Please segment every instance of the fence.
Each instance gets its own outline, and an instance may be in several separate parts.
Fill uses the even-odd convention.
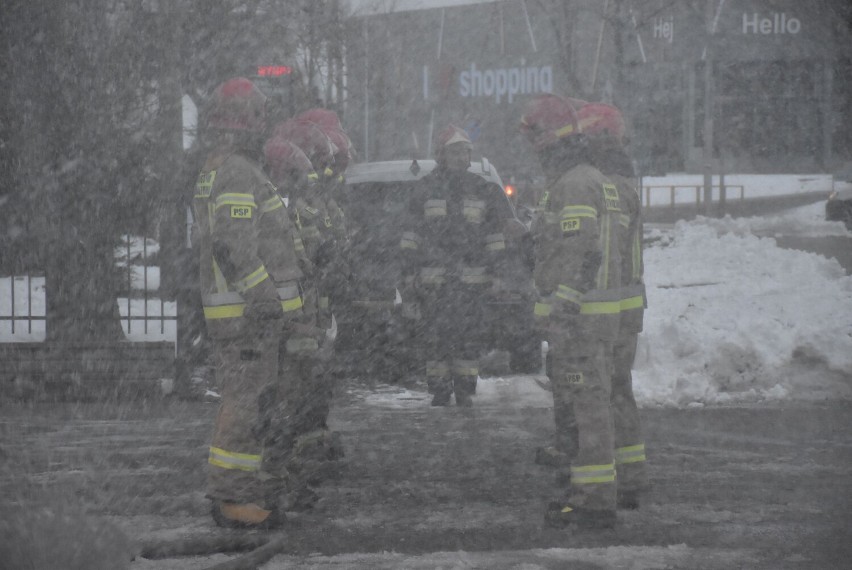
[[[679,195],[678,190],[694,191],[695,194],[694,201],[695,206],[702,204],[704,185],[643,185],[641,189],[643,202],[648,209],[653,205],[665,205],[667,201],[658,199],[652,200],[652,194],[659,194],[661,190],[668,190],[669,194],[668,206],[673,208],[677,204],[684,204],[684,200],[678,200]],[[726,192],[733,189],[739,189],[739,201],[744,200],[744,185],[725,185]],[[717,198],[721,189],[720,185],[715,185],[711,187],[716,193]]]
[[[143,342],[174,342],[176,335],[176,302],[164,299],[160,293],[160,268],[151,262],[156,260],[159,249],[155,242],[146,238],[126,236],[116,252],[116,258],[121,277],[116,297],[122,328],[127,340]],[[47,294],[44,275],[39,272],[33,272],[28,274],[0,277],[0,342],[38,342],[45,340],[48,324],[46,309]]]

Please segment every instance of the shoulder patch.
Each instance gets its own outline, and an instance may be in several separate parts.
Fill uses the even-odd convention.
[[[230,209],[230,217],[240,219],[252,219],[252,208],[249,206],[240,206],[232,205]]]
[[[581,229],[581,222],[579,217],[571,217],[569,218],[563,218],[560,223],[562,232],[564,237],[568,237],[564,235],[568,233],[568,236],[573,235]]]
[[[197,179],[196,186],[196,197],[209,197],[211,193],[214,180],[216,176],[216,172],[214,169],[213,171],[200,173]]]
[[[604,198],[607,210],[614,211],[620,211],[618,192],[614,184],[608,183],[604,183],[602,186]]]

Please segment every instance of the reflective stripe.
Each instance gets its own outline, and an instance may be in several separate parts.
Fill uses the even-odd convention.
[[[609,276],[611,248],[612,226],[613,215],[608,213],[603,215],[600,221],[600,239],[602,250],[602,258],[597,277],[596,288],[601,289],[607,289],[609,286]]]
[[[606,464],[604,465],[591,465],[571,467],[571,484],[576,485],[605,483],[614,483],[616,475],[614,464]]]
[[[329,297],[325,296],[321,296],[318,300],[318,307],[321,309],[327,309],[329,306]]]
[[[234,304],[245,303],[245,299],[240,293],[234,292],[226,292],[224,293],[215,293],[202,296],[202,303],[206,306],[217,306]]]
[[[625,214],[621,214],[619,217],[619,224],[626,228],[629,228],[630,218],[629,216]]]
[[[625,464],[641,462],[646,460],[644,443],[635,445],[623,447],[615,449],[615,460],[616,464]]]
[[[569,124],[565,126],[554,131],[554,134],[558,137],[556,138],[561,138],[570,134],[574,131],[574,126]]]
[[[463,376],[478,376],[478,362],[474,360],[454,360],[452,364],[452,373]]]
[[[447,363],[442,361],[426,361],[426,376],[436,376],[441,377],[449,375],[450,369]]]
[[[621,308],[620,301],[616,301],[612,302],[599,302],[583,303],[581,306],[580,314],[587,315],[616,314],[620,313]]]
[[[318,341],[316,339],[309,337],[290,337],[285,343],[286,352],[291,354],[308,353],[317,351],[319,347]]]
[[[281,305],[284,312],[289,312],[297,310],[303,307],[303,300],[301,296],[290,299],[282,300]]]
[[[583,217],[595,219],[598,217],[598,212],[594,207],[582,205],[569,205],[562,208],[561,213],[561,217],[565,218],[568,217]]]
[[[486,245],[486,249],[489,251],[496,251],[502,250],[506,249],[504,233],[488,234],[485,239]]]
[[[484,217],[485,205],[485,201],[471,200],[463,200],[463,214],[466,220],[473,223],[481,223]]]
[[[541,303],[537,302],[534,306],[534,315],[540,317],[546,317],[550,316],[553,310],[553,305],[545,303]]]
[[[205,319],[211,320],[229,318],[237,318],[242,317],[244,313],[245,303],[235,305],[225,305],[208,307],[208,306],[203,307]]]
[[[319,210],[310,206],[305,206],[303,209],[304,214],[306,214],[307,219],[311,219],[317,216],[319,212]]]
[[[637,231],[632,244],[632,279],[636,281],[640,280],[642,276],[642,237]]]
[[[425,203],[424,212],[426,218],[445,216],[447,215],[447,209],[446,200],[436,200],[429,200]]]
[[[280,286],[276,289],[280,299],[284,300],[288,300],[296,298],[300,295],[300,290],[299,286],[297,282],[286,282]]]
[[[310,181],[318,181],[319,179],[319,177],[317,173],[316,172],[312,172],[307,175],[307,179]]]
[[[299,252],[303,252],[305,249],[304,243],[300,236],[296,235],[294,235],[293,239],[295,251]]]
[[[257,207],[253,194],[224,193],[218,196],[217,197],[214,203],[214,212],[218,210],[220,207],[228,205],[242,206],[254,208],[258,208]]]
[[[581,304],[582,293],[572,288],[565,285],[560,284],[557,289],[555,296],[559,298],[575,304]]]
[[[487,267],[462,267],[460,279],[462,283],[469,284],[481,284],[488,283],[492,280],[488,274],[487,276]]]
[[[401,239],[400,244],[401,249],[412,249],[414,250],[419,249],[419,236],[414,232],[404,232]]]
[[[644,298],[641,296],[636,296],[620,300],[620,310],[622,311],[633,310],[637,309],[644,308]]]
[[[258,454],[250,454],[230,452],[223,449],[210,446],[209,453],[208,463],[226,469],[248,471],[252,472],[259,471],[261,467],[262,456]]]
[[[264,265],[261,266],[244,278],[233,284],[238,291],[245,291],[258,285],[269,277],[268,273]]]
[[[273,211],[283,207],[284,204],[281,198],[277,196],[277,195],[265,201],[261,204],[260,209],[261,213],[265,213]]]
[[[442,267],[425,267],[420,269],[420,278],[422,283],[426,284],[439,285],[445,283],[445,277],[446,269]]]

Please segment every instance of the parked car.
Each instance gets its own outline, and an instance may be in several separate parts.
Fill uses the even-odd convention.
[[[350,264],[352,268],[352,304],[355,309],[339,317],[338,350],[353,353],[350,363],[361,358],[361,372],[380,375],[401,365],[407,370],[396,370],[396,375],[409,373],[410,357],[415,348],[405,345],[406,334],[399,334],[399,319],[390,318],[395,305],[401,300],[396,288],[401,272],[398,259],[400,231],[394,219],[402,217],[410,194],[419,180],[435,168],[434,160],[401,160],[350,165],[346,173],[345,204],[348,226],[351,232]],[[522,249],[529,230],[519,218],[497,172],[486,158],[472,164],[469,170],[493,184],[495,193],[506,206],[506,221],[504,230],[511,267],[506,284],[510,294],[506,300],[492,305],[494,311],[498,312],[495,349],[509,352],[511,370],[518,372],[539,371],[541,362],[540,347],[533,336],[531,303],[533,288],[531,271],[524,266]]]

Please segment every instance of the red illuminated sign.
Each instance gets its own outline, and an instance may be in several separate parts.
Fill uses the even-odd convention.
[[[278,77],[290,74],[292,72],[292,68],[288,66],[283,66],[278,65],[274,66],[257,66],[257,75],[260,77]]]

